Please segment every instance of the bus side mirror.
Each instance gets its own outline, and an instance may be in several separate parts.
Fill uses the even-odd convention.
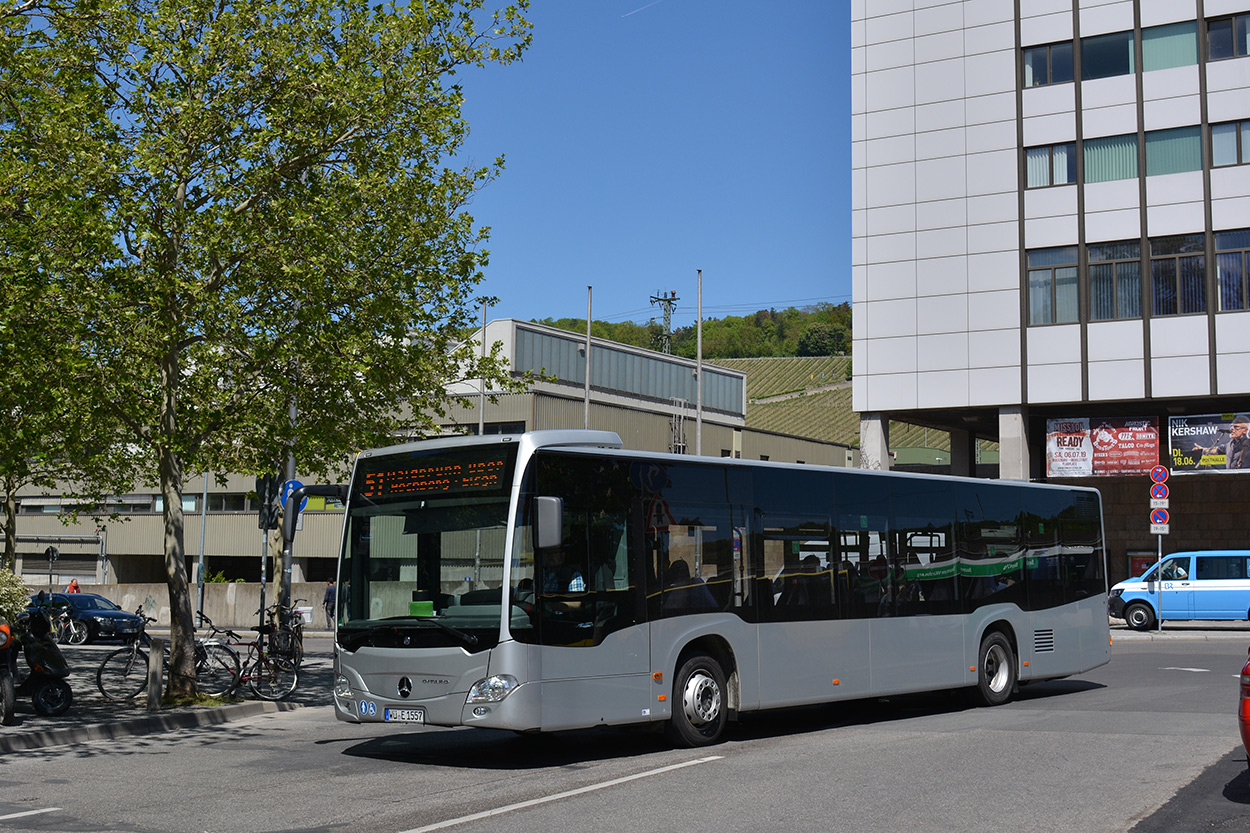
[[[534,545],[536,549],[541,549],[560,546],[563,542],[563,498],[547,496],[539,496],[534,499]]]

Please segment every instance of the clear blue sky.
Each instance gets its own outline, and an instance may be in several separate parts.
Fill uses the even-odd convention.
[[[476,197],[469,213],[492,230],[483,291],[500,299],[489,318],[585,317],[587,285],[592,285],[596,320],[643,322],[662,313],[648,298],[660,291],[677,291],[676,327],[694,322],[698,268],[703,270],[704,317],[747,314],[758,309],[850,300],[849,1],[842,0],[536,0],[529,14],[534,40],[522,63],[460,73],[471,130],[465,153],[478,164],[506,155],[505,173]]]

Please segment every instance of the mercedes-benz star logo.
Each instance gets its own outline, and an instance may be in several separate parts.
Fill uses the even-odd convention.
[[[412,688],[411,681],[406,676],[399,679],[397,689],[398,689],[398,693],[401,697],[406,698],[410,695]]]

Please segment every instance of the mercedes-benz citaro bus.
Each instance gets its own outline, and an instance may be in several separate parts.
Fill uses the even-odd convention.
[[[627,451],[614,433],[568,429],[504,436],[440,438],[359,453],[347,492],[335,637],[334,711],[341,721],[485,727],[530,733],[639,723],[663,727],[677,745],[715,744],[736,715],[757,710],[930,690],[965,688],[983,705],[1002,704],[1024,683],[1077,674],[1108,662],[1110,651],[1101,505],[1093,489]]]
[[[1250,617],[1250,550],[1206,550],[1174,553],[1153,565],[1140,577],[1132,577],[1113,586],[1110,593],[1110,614],[1125,621],[1132,629],[1147,630],[1155,626],[1159,620],[1244,620]],[[1161,568],[1162,582],[1157,580]]]

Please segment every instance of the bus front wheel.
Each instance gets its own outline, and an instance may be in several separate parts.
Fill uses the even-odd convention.
[[[1154,613],[1148,605],[1140,602],[1128,604],[1124,611],[1124,617],[1127,624],[1130,628],[1141,631],[1148,630],[1153,626],[1155,619]]]
[[[976,701],[982,705],[989,706],[1001,705],[1009,700],[1015,688],[1017,678],[1014,652],[1009,641],[1001,632],[993,631],[983,638],[978,656],[979,674],[975,694]]]
[[[667,734],[672,742],[683,747],[695,747],[713,744],[719,741],[727,721],[727,709],[725,676],[718,662],[708,654],[697,653],[688,657],[680,667],[674,681],[672,712],[667,728]]]

